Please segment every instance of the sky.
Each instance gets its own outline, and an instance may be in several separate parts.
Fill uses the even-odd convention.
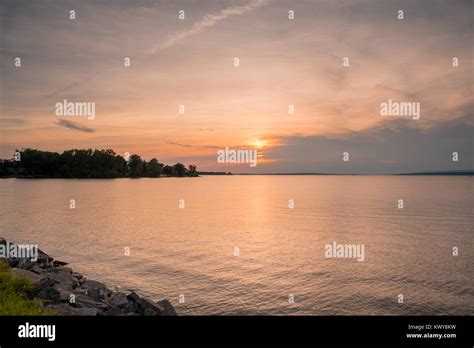
[[[202,170],[260,173],[320,172],[343,173],[388,173],[474,169],[473,136],[473,2],[454,0],[288,1],[280,0],[76,1],[45,1],[7,0],[0,3],[0,61],[1,67],[0,158],[10,158],[16,149],[28,147],[60,152],[74,148],[114,149],[118,154],[136,153],[148,160],[155,157],[161,162],[195,164]],[[224,148],[257,150],[259,165],[217,163],[217,151]],[[388,101],[420,103],[420,118],[380,115],[380,104]],[[95,118],[55,115],[56,103],[65,101],[95,103]],[[130,58],[130,67],[123,66],[125,57]],[[344,152],[349,153],[349,161],[342,160]],[[453,152],[458,152],[458,161],[453,161]],[[184,11],[185,19],[179,19],[179,11]],[[289,11],[294,11],[294,19],[288,19]],[[70,19],[70,10],[75,11],[75,19]],[[453,67],[453,57],[457,57],[458,65]],[[289,105],[294,105],[294,113],[289,113]],[[22,66],[14,65],[18,56]],[[184,105],[184,113],[179,112],[180,105]]]

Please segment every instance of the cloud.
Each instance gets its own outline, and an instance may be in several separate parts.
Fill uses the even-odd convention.
[[[188,30],[178,32],[171,35],[164,41],[154,46],[145,53],[148,56],[168,48],[185,39],[200,33],[206,29],[210,28],[229,17],[241,15],[252,11],[267,4],[270,0],[253,0],[246,4],[239,6],[233,6],[223,9],[218,12],[205,15],[202,19],[194,23],[192,27]],[[49,94],[44,96],[45,99],[51,98],[89,82],[105,72],[98,71],[80,80],[75,81],[65,86],[60,88]],[[107,73],[118,69],[107,69]]]
[[[218,12],[205,15],[202,19],[194,23],[190,29],[170,35],[165,41],[153,47],[152,48],[149,53],[153,54],[159,51],[166,49],[187,38],[200,33],[206,29],[214,26],[221,21],[222,21],[229,17],[241,15],[252,11],[267,4],[269,0],[253,0],[246,4],[239,6],[233,6],[223,9]]]
[[[6,118],[4,119],[0,119],[0,125],[5,126],[10,126],[21,125],[25,123],[25,120],[20,118]]]
[[[192,145],[184,144],[182,144],[170,141],[166,141],[167,144],[178,146],[182,147],[186,147],[188,148],[193,147]]]
[[[393,120],[362,131],[336,135],[324,135],[304,136],[296,135],[277,138],[278,142],[283,145],[267,149],[266,157],[275,161],[271,167],[264,168],[264,164],[259,165],[261,172],[311,172],[344,173],[385,174],[391,173],[435,171],[464,170],[474,169],[474,157],[473,144],[474,122],[469,114],[463,117],[438,124],[432,127],[423,129],[411,121],[403,120]],[[460,160],[456,162],[452,161],[452,152],[458,152]],[[342,157],[344,152],[348,152],[350,156],[349,162],[343,162]]]
[[[60,126],[79,131],[88,133],[92,133],[96,131],[95,130],[91,128],[78,124],[69,120],[60,119],[57,123]]]
[[[175,142],[169,141],[165,141],[165,143],[172,145],[189,148],[195,147],[196,148],[215,149],[220,149],[223,147],[212,145],[195,145],[183,144]]]

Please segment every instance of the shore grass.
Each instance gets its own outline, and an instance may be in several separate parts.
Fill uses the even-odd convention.
[[[36,316],[43,315],[54,315],[54,313],[43,308],[40,300],[34,299],[32,298],[33,292],[33,285],[30,280],[22,277],[18,277],[13,274],[7,265],[0,261],[0,316],[9,316],[32,315]]]

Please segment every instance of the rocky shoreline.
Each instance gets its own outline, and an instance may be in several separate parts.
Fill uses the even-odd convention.
[[[65,262],[56,260],[39,249],[34,262],[29,258],[8,257],[0,259],[8,265],[14,275],[27,278],[34,284],[34,297],[42,301],[44,308],[63,316],[157,316],[173,316],[177,314],[171,303],[165,299],[155,302],[139,295],[133,291],[127,293],[119,291],[112,291],[100,282],[88,279],[81,274],[73,271]],[[16,245],[0,237],[0,245],[6,246]]]

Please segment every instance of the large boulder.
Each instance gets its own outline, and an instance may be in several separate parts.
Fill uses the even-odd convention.
[[[128,300],[126,294],[122,292],[114,292],[108,299],[109,303],[114,307],[124,307],[128,304]]]
[[[87,295],[93,299],[97,301],[99,301],[104,300],[107,295],[109,291],[104,284],[97,281],[86,279],[88,280],[84,280],[80,286],[81,289],[85,289],[87,291]]]
[[[177,312],[176,311],[170,302],[166,299],[162,299],[162,300],[157,301],[157,304],[163,308],[163,310],[162,315],[167,316],[177,316]]]
[[[48,273],[48,276],[55,281],[60,284],[62,288],[69,290],[75,289],[75,288],[79,286],[79,283],[76,278],[72,276],[72,274],[66,271],[61,271],[63,272],[52,272]]]
[[[150,300],[142,297],[139,303],[139,307],[141,310],[142,314],[147,315],[145,316],[161,315],[164,313],[164,309],[161,305]]]
[[[75,302],[70,304],[78,308],[95,308],[102,311],[106,311],[106,310],[110,309],[110,306],[105,303],[97,301],[94,300],[89,297],[82,294],[75,294]]]
[[[36,296],[43,300],[43,302],[47,303],[58,304],[61,302],[61,296],[59,290],[56,289],[50,286],[45,286],[40,289],[40,290],[36,292]]]

